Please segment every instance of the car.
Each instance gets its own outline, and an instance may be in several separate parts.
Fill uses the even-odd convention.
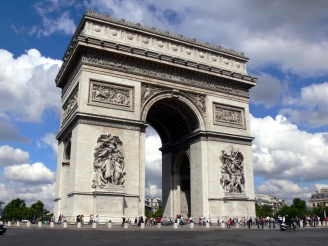
[[[0,235],[1,235],[6,232],[6,226],[4,224],[0,224]]]

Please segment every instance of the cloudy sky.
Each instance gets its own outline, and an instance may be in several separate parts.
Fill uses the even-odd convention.
[[[253,160],[256,192],[269,194],[288,199],[298,197],[307,200],[311,192],[328,184],[328,95],[328,1],[322,0],[305,1],[219,0],[167,0],[163,1],[149,0],[132,1],[104,0],[47,0],[41,1],[27,0],[23,1],[13,0],[0,2],[0,184],[0,199],[7,201],[19,197],[25,199],[29,204],[39,199],[45,202],[50,209],[53,205],[57,144],[55,136],[59,129],[60,107],[60,89],[56,88],[54,79],[62,63],[61,59],[82,16],[86,10],[91,9],[117,17],[166,30],[242,52],[249,58],[248,73],[259,78],[257,86],[251,90],[251,101],[250,105],[252,134],[255,138],[253,145]],[[152,196],[161,197],[161,168],[160,141],[154,129],[147,129],[146,183],[147,193]]]

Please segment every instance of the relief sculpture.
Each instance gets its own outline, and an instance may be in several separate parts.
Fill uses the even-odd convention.
[[[221,121],[229,123],[238,124],[242,124],[242,121],[241,112],[230,110],[219,108],[216,110],[215,119],[217,121]]]
[[[95,84],[95,82],[92,86],[92,99],[90,100],[97,102],[101,102],[105,103],[114,104],[125,106],[129,106],[131,102],[130,97],[130,92],[128,89],[126,90],[113,87],[109,86],[105,86],[101,84]]]
[[[97,142],[97,146],[94,153],[94,160],[93,164],[95,173],[94,174],[92,188],[109,188],[119,186],[123,187],[125,181],[124,177],[126,173],[124,170],[125,163],[124,162],[123,144],[119,138],[120,137],[103,134],[99,137]]]
[[[66,118],[75,107],[77,104],[78,95],[78,91],[76,90],[68,100],[68,101],[63,108],[62,113],[62,120],[63,122]]]
[[[201,110],[201,111],[204,116],[206,115],[206,105],[205,96],[200,95],[188,94],[196,104]]]
[[[225,193],[243,193],[244,190],[243,190],[245,182],[244,175],[244,166],[243,162],[244,158],[241,152],[240,152],[232,147],[231,148],[230,153],[226,153],[223,149],[221,155],[219,158],[222,164],[221,169],[221,177],[220,182],[223,188]]]
[[[141,104],[143,105],[148,98],[149,98],[153,95],[161,91],[163,89],[159,88],[156,88],[148,85],[144,85],[142,86],[141,99]]]

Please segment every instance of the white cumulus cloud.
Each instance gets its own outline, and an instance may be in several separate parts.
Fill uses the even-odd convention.
[[[24,163],[29,161],[29,153],[18,148],[15,149],[7,145],[3,145],[5,146],[0,146],[0,166],[9,166],[15,164],[19,164]]]
[[[0,49],[0,63],[2,64],[0,67],[0,118],[12,118],[17,120],[30,121],[34,122],[41,121],[43,113],[47,110],[51,110],[58,113],[60,110],[60,89],[56,88],[54,80],[62,63],[61,61],[43,57],[37,49],[30,49],[24,54],[16,58],[14,58],[12,53],[2,49]]]
[[[294,182],[305,181],[310,182],[320,180],[327,180],[328,176],[326,170],[328,155],[326,137],[326,133],[310,133],[305,131],[299,130],[297,126],[289,122],[286,117],[279,115],[274,119],[269,116],[262,119],[251,116],[251,129],[252,135],[256,138],[253,142],[253,162],[255,175],[259,175],[268,179],[286,179]]]
[[[32,164],[27,164],[15,165],[4,167],[4,177],[9,180],[14,181],[30,183],[41,183],[46,184],[53,183],[55,178],[55,174],[42,163],[41,162],[37,162]]]

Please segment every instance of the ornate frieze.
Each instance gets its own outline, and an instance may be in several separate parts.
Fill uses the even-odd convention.
[[[143,76],[148,76],[180,83],[217,91],[225,93],[230,93],[235,95],[249,97],[249,92],[247,88],[231,84],[231,83],[220,81],[208,80],[199,76],[189,76],[180,72],[169,71],[164,69],[158,68],[153,67],[142,64],[137,64],[134,62],[119,60],[112,58],[106,58],[97,56],[89,55],[82,55],[82,63],[97,66],[125,71],[142,75]]]
[[[158,34],[165,36],[169,38],[172,38],[186,42],[192,43],[216,50],[222,52],[223,52],[244,58],[245,58],[245,56],[243,52],[239,52],[235,51],[232,49],[228,49],[221,46],[210,44],[207,42],[200,41],[193,38],[189,38],[185,37],[182,35],[178,34],[174,34],[167,31],[164,31],[154,27],[150,27],[143,25],[139,23],[135,23],[127,21],[124,19],[118,19],[110,16],[106,14],[101,14],[91,10],[88,10],[86,13],[87,16],[95,17],[104,20],[119,24],[126,26],[131,27],[149,32],[151,33]],[[95,30],[95,31],[99,32],[100,30],[98,26],[96,27],[99,29]],[[117,35],[117,33],[114,34]]]
[[[62,109],[62,122],[64,122],[64,121],[71,112],[77,107],[78,99],[78,90],[76,89],[72,94],[64,105]]]
[[[140,131],[141,129],[141,128],[137,126],[133,126],[125,124],[122,123],[122,124],[107,122],[96,120],[92,120],[80,119],[79,118],[78,123],[85,124],[87,124],[101,126],[117,128]]]
[[[241,128],[245,128],[244,109],[242,108],[234,107],[221,104],[213,104],[213,108],[214,110],[213,114],[214,118],[214,124],[227,126]]]
[[[244,158],[241,152],[237,149],[236,149],[231,145],[231,149],[227,152],[223,149],[219,158],[222,164],[221,169],[221,175],[220,182],[226,194],[237,193],[243,193],[245,184],[244,171],[244,163],[243,165]]]
[[[95,173],[93,179],[92,188],[111,188],[116,186],[123,187],[125,181],[124,176],[127,174],[124,170],[125,163],[124,160],[123,143],[118,136],[114,136],[103,134],[98,138],[97,142],[97,146],[94,152],[94,160],[93,164]]]
[[[147,100],[152,96],[162,91],[162,88],[160,88],[148,85],[144,85],[142,86],[141,95],[141,108]]]
[[[90,81],[90,88],[89,103],[93,105],[97,105],[114,108],[128,110],[133,110],[133,87],[123,86],[118,85],[111,83],[107,83],[95,81]]]

